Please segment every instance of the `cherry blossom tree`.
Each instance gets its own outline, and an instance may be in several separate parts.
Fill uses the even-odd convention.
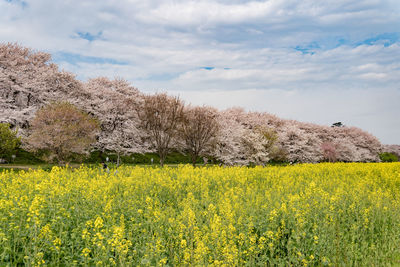
[[[157,93],[156,95],[145,95],[141,106],[136,108],[136,111],[141,122],[141,127],[147,134],[155,150],[159,154],[160,160],[160,165],[163,166],[167,155],[174,146],[176,146],[178,136],[179,136],[178,130],[182,123],[184,104],[178,97],[171,97],[164,93]]]
[[[193,166],[195,166],[197,159],[201,156],[206,156],[205,153],[211,151],[212,147],[215,143],[215,139],[218,133],[219,125],[217,121],[217,110],[213,108],[205,106],[201,107],[195,107],[189,106],[184,109],[182,125],[181,125],[179,133],[182,140],[182,148],[189,153]]]
[[[168,112],[174,110],[181,114],[183,104],[176,106],[177,100],[164,94],[163,98],[155,95],[152,101],[150,96],[145,96],[127,82],[121,79],[110,80],[102,77],[92,79],[87,82],[78,81],[73,74],[58,69],[57,65],[51,62],[51,54],[31,50],[16,44],[0,44],[0,122],[8,123],[14,128],[18,128],[19,135],[26,137],[31,120],[38,109],[54,101],[67,101],[97,118],[101,125],[101,132],[93,148],[102,151],[107,150],[114,151],[119,155],[125,153],[140,153],[157,150],[164,158],[171,148],[178,148],[176,130],[181,122],[180,115],[173,113],[177,120],[172,122]],[[265,162],[279,158],[295,162],[321,162],[325,157],[321,147],[325,142],[335,144],[337,161],[355,161],[360,162],[379,161],[378,155],[382,150],[382,145],[376,137],[356,127],[348,127],[341,124],[336,127],[323,126],[291,120],[285,120],[264,112],[247,112],[240,108],[234,108],[219,112],[216,116],[219,130],[215,139],[215,145],[209,153],[226,164],[265,164]],[[162,106],[162,102],[158,104],[159,113],[155,112],[155,108],[148,105],[157,99],[165,99],[168,103],[174,103],[172,110]],[[157,127],[148,121],[159,122]],[[269,138],[265,133],[273,133]],[[275,140],[267,140],[275,135]]]
[[[32,50],[15,44],[0,44],[0,122],[10,123],[13,128],[19,128],[19,134],[26,137],[29,123],[38,109],[54,101],[67,101],[96,117],[101,123],[102,130],[94,149],[115,151],[119,154],[124,153],[141,153],[146,151],[146,143],[141,140],[143,131],[137,131],[138,118],[130,106],[138,105],[142,96],[138,90],[122,79],[109,80],[102,77],[90,80],[86,84],[76,80],[74,75],[63,71],[59,71],[57,65],[50,63],[51,58],[49,54]]]
[[[278,137],[274,129],[268,124],[268,120],[263,113],[250,112],[246,112],[241,108],[232,108],[221,112],[219,117],[220,129],[220,133],[217,139],[217,145],[214,151],[214,156],[226,164],[231,165],[235,164],[244,165],[252,164],[259,165],[264,165],[271,160],[284,155],[283,151],[278,141]]]
[[[324,159],[330,162],[335,162],[337,159],[337,154],[335,145],[331,142],[324,142],[321,144],[321,148]]]
[[[40,107],[53,101],[68,101],[81,93],[81,83],[75,79],[73,74],[59,70],[56,64],[50,63],[51,55],[47,53],[35,51],[21,46],[17,44],[9,43],[5,44],[0,44],[0,121],[9,123],[14,128],[19,128],[19,134],[25,136],[29,126],[29,122],[35,113]]]
[[[246,129],[239,121],[239,117],[245,111],[240,108],[232,108],[227,110],[220,112],[217,118],[219,125],[219,133],[216,139],[216,145],[213,151],[212,155],[219,160],[228,165],[232,165],[236,164],[241,165],[246,165],[249,163],[244,154],[245,148],[241,138],[245,135]]]
[[[31,123],[31,133],[27,141],[30,149],[36,152],[43,151],[49,154],[48,160],[51,161],[63,162],[69,159],[73,153],[80,154],[84,154],[95,140],[96,135],[98,132],[98,122],[71,104],[66,102],[58,102],[45,106],[37,111],[34,118]]]
[[[137,114],[135,111],[142,103],[142,96],[138,90],[130,85],[127,81],[118,78],[113,80],[103,77],[99,77],[88,81],[85,85],[85,93],[87,93],[90,105],[86,105],[86,110],[98,118],[101,124],[101,132],[94,148],[101,151],[115,151],[117,154],[117,166],[120,162],[120,155],[130,153],[140,153],[147,152],[149,145],[145,139],[144,132],[139,129],[140,122]]]
[[[247,129],[242,137],[242,141],[244,149],[243,151],[248,163],[256,165],[263,165],[268,162],[271,158],[268,152],[268,148],[270,145],[269,141],[263,134],[260,129],[253,130]]]

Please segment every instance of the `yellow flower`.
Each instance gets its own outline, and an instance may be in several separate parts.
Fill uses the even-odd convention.
[[[187,244],[186,240],[182,239],[184,240],[181,240],[181,245],[180,243],[181,247],[181,248],[185,248],[187,245]]]
[[[82,250],[82,254],[84,257],[88,257],[88,256],[91,251],[89,248],[85,248]]]
[[[95,228],[102,228],[103,226],[103,221],[101,217],[97,217],[94,223]]]

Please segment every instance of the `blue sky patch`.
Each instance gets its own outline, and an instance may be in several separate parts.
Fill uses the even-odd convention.
[[[57,63],[58,62],[67,62],[71,64],[75,65],[78,63],[83,63],[102,64],[125,65],[128,65],[128,62],[121,61],[109,58],[94,57],[90,56],[85,56],[78,54],[71,53],[65,52],[61,52],[53,54],[53,61]]]
[[[294,48],[296,50],[302,52],[302,54],[311,54],[311,55],[315,54],[315,50],[319,49],[321,48],[319,44],[317,42],[313,42],[309,44],[304,46],[299,46],[299,45]]]
[[[317,42],[313,42],[307,45],[298,45],[294,47],[294,50],[299,51],[303,54],[309,54],[313,55],[316,51],[321,49],[326,50],[333,49],[342,46],[346,46],[357,47],[363,45],[377,45],[382,44],[386,47],[390,46],[396,43],[400,42],[400,33],[384,33],[362,40],[363,41],[350,40],[349,38],[339,37],[334,39],[326,40],[321,40]]]
[[[102,31],[101,31],[96,34],[92,34],[88,32],[77,32],[77,34],[79,37],[80,38],[90,41],[90,42],[98,39],[101,39],[102,35]]]
[[[343,45],[349,45],[352,43],[348,40],[343,38],[339,38],[341,39],[337,40],[337,44],[336,44],[335,48],[339,47]]]
[[[373,45],[382,44],[386,47],[387,47],[395,43],[399,42],[400,38],[400,34],[398,33],[385,33],[378,35],[364,40],[360,42],[356,43],[356,46],[363,45]]]
[[[28,6],[27,2],[26,2],[22,0],[5,0],[6,2],[13,3],[20,5],[22,8],[26,8]]]

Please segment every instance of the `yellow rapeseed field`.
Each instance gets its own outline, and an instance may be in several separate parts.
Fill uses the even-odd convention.
[[[122,167],[107,174],[100,168],[83,167],[74,170],[55,167],[49,173],[43,170],[20,172],[6,171],[0,172],[0,265],[103,266],[184,266],[188,265],[239,266],[381,266],[400,265],[400,163],[377,164],[338,163],[334,164],[308,164],[282,167],[214,167],[194,168],[190,166],[180,166],[176,168]]]

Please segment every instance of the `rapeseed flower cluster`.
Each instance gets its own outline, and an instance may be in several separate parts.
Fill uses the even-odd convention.
[[[83,166],[77,169],[55,167],[49,172],[41,170],[16,172],[4,171],[0,173],[0,265],[124,266],[184,266],[188,265],[237,266],[274,265],[291,266],[374,266],[397,264],[400,256],[400,164],[329,163],[273,167],[214,167],[194,168],[190,166],[166,167],[120,167],[117,172],[106,173],[100,169]]]

